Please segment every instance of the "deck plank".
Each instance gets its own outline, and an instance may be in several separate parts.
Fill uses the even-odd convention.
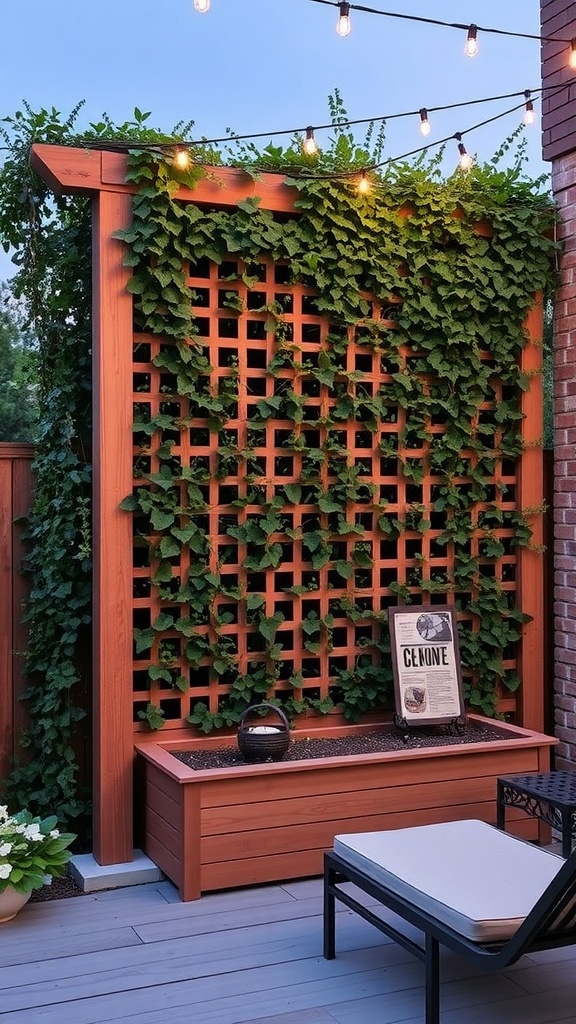
[[[326,962],[321,953],[322,931],[321,879],[313,879],[211,894],[184,905],[170,882],[162,882],[27,906],[14,921],[0,927],[0,1024],[110,1024],[285,1024],[422,1024],[424,1000],[423,965],[343,906],[338,908],[336,960]],[[442,956],[442,1024],[446,1024],[576,1024],[574,993],[576,947],[531,954],[502,974],[486,976],[449,951]]]

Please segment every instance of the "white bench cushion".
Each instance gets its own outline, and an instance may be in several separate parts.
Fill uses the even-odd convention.
[[[501,831],[479,820],[465,820],[386,831],[339,835],[334,839],[334,852],[345,861],[396,894],[400,895],[467,938],[477,942],[505,940],[513,935],[564,863],[560,857]]]

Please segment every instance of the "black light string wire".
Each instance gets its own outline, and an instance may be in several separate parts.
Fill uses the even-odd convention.
[[[336,124],[330,123],[268,132],[262,132],[247,134],[241,134],[232,133],[224,137],[210,139],[194,140],[188,145],[209,145],[227,142],[245,141],[265,137],[274,137],[282,135],[294,135],[307,132],[309,127],[313,127],[314,132],[380,122],[403,118],[416,117],[422,108],[413,110],[371,117],[341,121]],[[479,104],[514,98],[521,95],[525,97],[527,91],[532,95],[542,92],[542,88],[532,90],[523,90],[511,93],[436,106],[426,107],[427,113],[434,113]]]
[[[348,3],[349,10],[356,10],[366,13],[387,17],[467,31],[471,28],[470,23],[447,22],[442,20],[420,16],[404,14],[396,12],[385,11],[359,4]],[[479,32],[496,34],[505,36],[537,40],[543,42],[559,42],[570,45],[574,39],[555,36],[544,36],[489,27],[485,27],[474,23],[473,27]],[[341,6],[339,0],[310,0],[308,1],[338,8]]]
[[[304,169],[290,167],[285,173],[289,173],[293,177],[320,180],[344,180],[358,177],[377,170],[389,164],[401,161],[424,152],[432,146],[440,146],[452,141],[460,142],[462,137],[518,110],[526,108],[523,102],[478,123],[462,131],[454,133],[439,140],[435,140],[398,156],[387,158],[380,162],[358,167],[353,170],[339,172],[335,171],[329,172],[308,172]]]
[[[305,134],[312,126],[314,131],[331,130],[387,121],[400,118],[419,117],[422,107],[413,110],[369,117],[339,121],[336,125],[332,122],[313,126],[307,125],[294,128],[242,134],[231,133],[221,137],[186,140],[174,140],[164,143],[100,139],[92,140],[76,140],[74,145],[90,148],[109,148],[113,150],[142,149],[171,150],[177,145],[190,147],[215,145],[221,143],[233,143],[262,138],[270,138],[285,135]],[[515,110],[525,106],[527,92],[532,98],[544,92],[555,94],[568,88],[571,83],[566,83],[558,86],[517,91],[510,93],[441,105],[425,107],[428,114],[520,97],[524,97],[522,103],[496,115],[484,124],[502,117]],[[434,144],[432,140],[429,145]]]
[[[471,133],[510,114],[525,108],[525,98],[523,102],[469,127],[440,139],[411,150],[398,156],[388,158],[379,162],[358,167],[348,171],[308,172],[302,168],[288,167],[283,170],[275,169],[275,173],[283,173],[295,178],[319,180],[340,180],[359,179],[366,183],[367,174],[386,166],[423,153],[432,146],[438,147],[446,144],[451,141],[461,142],[463,136]],[[190,147],[191,143],[173,143],[161,144],[139,143],[135,144],[111,142],[111,146],[116,149],[149,149],[153,151],[163,152],[167,149],[174,150],[186,145]],[[89,148],[102,148],[102,140],[87,143]],[[266,166],[255,165],[254,169],[263,171],[270,170]],[[553,92],[559,92],[567,87],[563,85],[555,88]],[[378,187],[379,182],[369,183]]]

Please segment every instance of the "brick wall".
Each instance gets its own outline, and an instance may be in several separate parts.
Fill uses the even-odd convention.
[[[552,160],[552,186],[559,212],[558,234],[562,249],[559,259],[559,285],[555,300],[554,323],[555,372],[554,397],[555,442],[554,465],[554,728],[560,743],[556,753],[556,767],[573,769],[576,762],[576,71],[568,66],[570,43],[543,41],[542,46],[542,138],[544,159]],[[556,36],[568,40],[576,36],[576,4],[571,0],[541,0],[541,28],[543,37]]]
[[[542,134],[543,154],[544,160],[552,160],[562,155],[576,150],[576,71],[568,66],[570,47],[569,42],[544,41],[541,52],[544,91],[542,102]],[[576,36],[576,4],[571,0],[541,0],[541,31],[543,37],[555,37],[561,40],[569,40]]]
[[[562,246],[560,261],[560,279],[555,301],[555,362],[554,409],[555,427],[554,474],[555,690],[555,732],[561,742],[557,750],[557,767],[572,767],[576,759],[576,151],[553,160],[552,183],[560,214],[558,231]]]

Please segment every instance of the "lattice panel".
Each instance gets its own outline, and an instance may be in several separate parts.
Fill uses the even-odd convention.
[[[141,474],[161,472],[163,462],[154,453],[159,443],[171,444],[170,466],[192,468],[204,508],[191,518],[210,540],[168,558],[170,569],[159,596],[151,581],[158,565],[149,552],[159,541],[147,520],[136,520],[133,559],[134,628],[147,631],[162,615],[194,620],[187,633],[176,628],[158,633],[150,650],[135,651],[133,667],[134,722],[148,702],[161,706],[169,725],[179,726],[200,699],[215,713],[236,673],[249,674],[268,661],[263,639],[254,626],[254,611],[248,607],[260,598],[259,616],[283,616],[273,639],[281,666],[269,696],[283,697],[296,679],[304,695],[319,699],[337,692],[337,673],[353,668],[359,655],[378,663],[379,653],[372,648],[387,606],[398,603],[400,588],[415,603],[446,602],[444,592],[429,594],[425,583],[444,584],[453,576],[454,545],[441,543],[447,511],[433,511],[440,482],[429,468],[428,447],[409,434],[403,409],[391,402],[376,425],[365,410],[371,398],[385,399],[387,383],[398,369],[418,374],[418,353],[401,348],[369,345],[360,319],[356,328],[341,329],[319,314],[312,291],[290,283],[290,267],[265,261],[254,267],[232,260],[219,266],[206,262],[189,270],[192,307],[212,368],[201,385],[227,402],[227,422],[216,425],[196,401],[178,396],[176,378],[153,364],[166,343],[141,334],[134,337],[134,416],[143,424],[160,415],[183,420],[182,429],[135,433],[134,466],[136,485],[146,485]],[[469,554],[477,561],[479,574],[494,575],[516,604],[516,560],[510,519],[517,507],[516,462],[495,456],[485,505],[477,505],[479,532],[469,543]],[[341,484],[336,473],[344,464],[357,470],[356,484],[346,512],[347,534],[336,533],[337,513],[319,508],[312,481],[318,477],[327,499]],[[201,574],[220,580],[209,614],[201,617],[170,597]],[[247,525],[260,518],[272,499],[282,499],[263,547],[270,552],[270,566],[254,567],[263,551],[244,539]],[[321,351],[333,345],[342,350],[341,369],[356,376],[324,383],[309,371],[321,364]],[[271,374],[267,369],[280,348],[269,309],[281,310],[282,347],[296,353],[297,370],[287,363]],[[394,337],[396,304],[392,299],[386,308],[371,302],[369,316]],[[361,397],[362,416],[349,415],[327,428],[327,413]],[[473,487],[474,457],[462,452],[463,474],[453,482],[466,491]],[[309,531],[323,531],[330,557],[324,562],[305,539]],[[219,651],[197,655],[193,666],[184,655],[188,644],[219,644]],[[486,526],[505,551],[497,561],[487,555]],[[504,392],[496,385],[493,403],[485,405],[480,417],[489,423]],[[439,416],[428,424],[430,436],[444,433],[447,425]],[[474,595],[468,591],[456,594],[457,605],[467,606]],[[515,668],[516,651],[505,651],[505,668]],[[328,453],[319,465],[307,452],[321,449]],[[395,520],[407,521],[408,529],[395,536]],[[346,614],[351,603],[367,617]],[[501,522],[494,521],[493,506],[501,510]],[[249,597],[240,601],[221,590]],[[459,615],[472,628],[471,616]],[[188,504],[182,484],[181,504]]]

